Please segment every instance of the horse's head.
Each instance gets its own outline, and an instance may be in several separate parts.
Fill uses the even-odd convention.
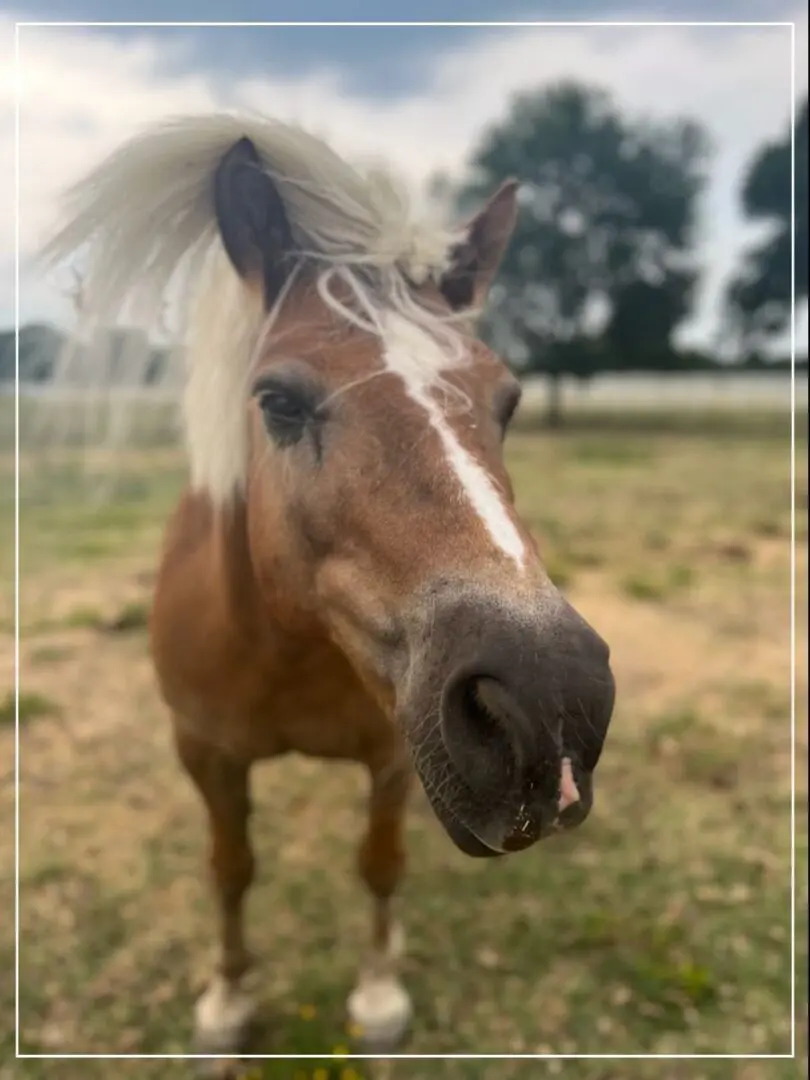
[[[553,830],[582,822],[591,807],[592,780],[613,708],[614,688],[606,644],[551,584],[529,531],[518,515],[503,458],[504,435],[519,398],[519,387],[505,366],[458,318],[481,305],[513,230],[517,185],[506,183],[452,243],[441,267],[421,280],[409,280],[409,265],[380,274],[343,264],[342,274],[307,270],[285,277],[284,266],[296,266],[294,233],[272,178],[258,169],[252,146],[242,143],[222,162],[217,184],[220,231],[234,266],[257,285],[272,309],[281,289],[289,293],[259,347],[251,373],[250,446],[247,499],[251,548],[259,579],[277,593],[280,574],[286,591],[315,612],[366,683],[399,722],[434,810],[455,842],[470,854],[494,854],[524,848]]]
[[[551,831],[581,822],[590,810],[592,778],[613,708],[614,688],[606,644],[550,583],[530,533],[518,515],[503,458],[503,439],[520,394],[514,377],[471,328],[511,236],[516,210],[516,184],[506,183],[471,221],[457,229],[415,228],[396,189],[378,174],[359,175],[317,141],[285,127],[224,117],[171,125],[126,149],[82,190],[74,223],[55,244],[67,252],[88,236],[100,247],[89,286],[100,310],[116,305],[121,277],[165,285],[184,250],[208,252],[189,326],[186,419],[194,484],[223,504],[240,489],[247,509],[249,554],[264,603],[328,634],[402,731],[434,810],[456,844],[470,854],[497,854],[526,847]]]

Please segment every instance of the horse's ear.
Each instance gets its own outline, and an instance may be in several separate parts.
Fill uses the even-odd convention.
[[[500,265],[513,232],[517,215],[517,193],[520,185],[517,180],[511,179],[504,182],[478,213],[466,225],[466,238],[453,250],[451,265],[442,277],[440,284],[442,294],[454,310],[482,306]]]
[[[245,280],[260,280],[269,304],[283,287],[290,268],[289,257],[293,249],[292,233],[283,202],[271,177],[262,165],[258,152],[250,139],[244,137],[234,144],[221,160],[214,175],[214,203],[217,222],[223,245],[236,271]]]

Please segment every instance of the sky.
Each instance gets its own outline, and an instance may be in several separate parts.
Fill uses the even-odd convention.
[[[461,176],[483,128],[503,117],[513,94],[569,77],[605,88],[631,116],[663,119],[686,115],[703,122],[715,143],[709,185],[699,207],[704,281],[697,313],[680,335],[683,345],[713,345],[721,332],[718,298],[744,247],[761,233],[742,219],[737,202],[742,171],[764,141],[781,136],[788,126],[791,104],[791,33],[789,27],[666,27],[329,27],[308,25],[297,27],[24,27],[19,28],[20,115],[20,318],[64,321],[70,310],[58,291],[65,283],[47,282],[30,264],[30,256],[57,216],[59,192],[140,126],[171,114],[245,107],[304,124],[350,157],[385,157],[417,190],[438,171]],[[294,3],[143,0],[137,5],[116,5],[117,19],[184,21],[298,20],[519,21],[570,19],[571,3],[561,0],[413,0],[383,5],[362,0],[298,0]],[[799,0],[577,0],[577,18],[606,21],[718,20],[780,20],[796,22],[796,97],[807,92],[807,5]],[[0,162],[14,162],[14,22],[111,20],[111,4],[97,0],[0,4]],[[13,168],[0,169],[0,326],[14,325],[15,182]],[[806,312],[797,331],[799,352],[807,352]]]

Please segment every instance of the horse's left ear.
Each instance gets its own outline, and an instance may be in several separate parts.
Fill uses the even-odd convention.
[[[457,311],[482,305],[498,270],[513,232],[517,215],[517,193],[520,185],[517,180],[511,179],[504,182],[484,206],[466,225],[466,237],[453,251],[451,264],[440,280],[440,290],[451,307]]]
[[[236,142],[219,162],[214,178],[214,209],[221,239],[232,264],[243,280],[260,282],[269,307],[283,287],[290,269],[289,257],[293,250],[293,238],[284,203],[271,176],[264,167],[252,141],[246,137]]]

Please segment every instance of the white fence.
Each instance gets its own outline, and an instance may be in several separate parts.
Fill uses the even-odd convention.
[[[721,375],[699,373],[690,375],[676,374],[647,375],[617,374],[598,376],[588,382],[566,379],[563,390],[565,403],[570,406],[658,408],[769,408],[790,410],[791,380],[788,374],[760,374],[740,373]],[[45,384],[29,384],[21,387],[21,396],[31,399],[55,398],[62,402],[87,401],[86,391],[72,391],[61,386],[57,392]],[[126,399],[158,402],[170,400],[166,393],[149,389],[131,389],[121,387],[108,392],[119,402]],[[524,382],[524,401],[532,404],[542,402],[546,392],[544,379],[531,378]],[[808,377],[805,371],[795,377],[796,409],[806,411],[808,406]],[[0,384],[0,396],[13,396],[13,384]]]
[[[563,393],[566,405],[612,408],[634,407],[641,408],[764,408],[789,411],[791,398],[791,380],[788,374],[769,375],[740,374],[720,375],[699,373],[691,375],[603,375],[584,383],[573,380],[565,380]],[[542,402],[546,392],[543,379],[529,379],[524,383],[524,400],[533,404]],[[795,397],[797,410],[808,410],[808,377],[804,371],[795,378]]]

